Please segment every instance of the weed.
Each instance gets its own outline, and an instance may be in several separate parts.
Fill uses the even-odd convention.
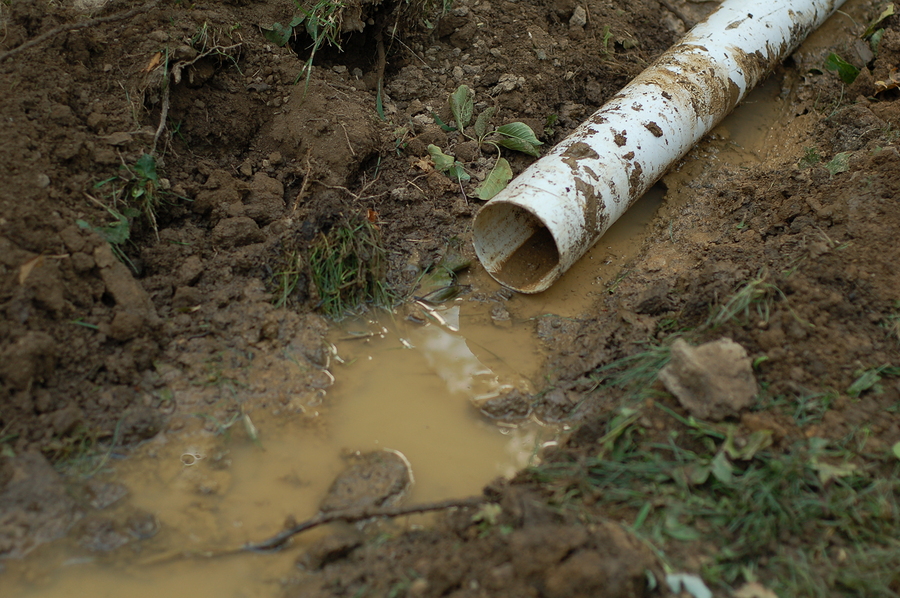
[[[880,394],[884,391],[879,383],[884,376],[900,376],[900,367],[895,367],[885,363],[884,365],[866,370],[861,370],[854,373],[857,377],[853,383],[846,390],[847,394],[852,397],[858,397],[864,392],[871,389],[875,394]]]
[[[821,162],[822,159],[816,147],[804,147],[804,156],[798,161],[797,166],[801,169],[809,168]]]
[[[603,30],[601,43],[604,55],[609,55],[610,51],[609,42],[613,35],[611,29],[609,25],[605,25]]]
[[[509,162],[501,156],[500,149],[502,147],[537,157],[542,144],[529,126],[521,122],[513,122],[496,127],[492,127],[491,120],[497,112],[496,107],[489,107],[477,116],[473,124],[474,110],[474,92],[466,85],[461,85],[449,97],[450,110],[453,115],[455,127],[451,127],[435,116],[437,123],[447,131],[458,131],[466,138],[477,143],[479,147],[487,143],[497,151],[497,158],[491,170],[484,180],[475,190],[475,196],[485,201],[490,199],[506,187],[513,175]],[[461,183],[470,179],[462,165],[452,156],[445,154],[438,146],[430,145],[428,149],[437,169],[446,173]]]
[[[362,216],[333,226],[327,233],[321,233],[310,248],[308,260],[312,281],[318,293],[319,307],[332,318],[339,319],[367,303],[383,307],[390,306],[393,299],[385,281],[386,267],[386,253],[383,247],[380,232],[376,226]]]
[[[83,220],[76,220],[76,224],[81,228],[96,233],[108,243],[114,255],[134,272],[137,273],[137,269],[134,263],[129,259],[124,250],[127,243],[130,239],[131,231],[131,219],[140,213],[133,208],[125,208],[125,214],[119,213],[115,209],[103,206],[116,221],[100,226],[94,226]]]
[[[165,194],[160,185],[155,158],[150,154],[144,153],[133,166],[122,164],[117,175],[96,183],[93,187],[96,190],[104,190],[109,198],[113,208],[103,206],[120,221],[114,224],[118,229],[112,240],[106,238],[113,246],[121,246],[130,236],[130,226],[124,227],[123,216],[126,220],[138,217],[143,218],[151,227],[158,239],[158,212]],[[117,212],[121,203],[122,214]],[[101,233],[105,238],[110,235]]]

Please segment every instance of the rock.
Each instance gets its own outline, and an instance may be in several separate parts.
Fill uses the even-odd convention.
[[[758,392],[757,384],[753,374],[751,361],[743,347],[727,337],[694,348],[680,338],[673,343],[671,360],[660,372],[659,377],[666,387],[693,416],[702,419],[718,421],[730,416],[737,416],[741,410],[749,406]]]
[[[584,7],[578,4],[575,8],[569,22],[570,27],[575,28],[583,28],[587,23],[587,13]]]
[[[374,451],[354,458],[354,463],[336,478],[320,506],[322,512],[392,505],[400,500],[412,483],[412,473],[408,462],[403,455],[395,451]]]
[[[216,225],[212,232],[212,239],[215,245],[222,247],[240,247],[251,244],[260,242],[264,240],[264,235],[254,220],[245,216],[228,218],[221,221]]]
[[[509,422],[522,420],[528,418],[532,411],[531,406],[531,397],[522,393],[518,389],[513,389],[498,396],[488,398],[480,400],[474,401],[476,407],[483,413],[490,418]]]

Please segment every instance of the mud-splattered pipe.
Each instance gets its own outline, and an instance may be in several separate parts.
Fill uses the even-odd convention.
[[[526,294],[544,291],[597,241],[618,217],[731,110],[780,62],[842,4],[844,0],[728,0],[547,154],[532,165],[479,211],[474,222],[474,250],[489,273],[503,285]]]

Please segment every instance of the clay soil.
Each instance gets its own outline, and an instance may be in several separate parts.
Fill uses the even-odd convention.
[[[0,557],[21,556],[39,542],[63,534],[76,512],[46,462],[68,471],[89,451],[123,451],[165,429],[221,423],[257,409],[285,409],[326,385],[326,326],[305,260],[312,243],[343,222],[377,224],[388,254],[387,280],[397,297],[408,296],[420,274],[439,261],[452,239],[471,255],[471,221],[481,204],[471,193],[491,167],[494,155],[439,125],[452,120],[446,98],[462,83],[475,90],[476,113],[495,105],[494,123],[525,121],[548,147],[562,138],[705,15],[716,3],[598,0],[465,0],[413,10],[408,2],[352,2],[343,11],[341,51],[326,44],[316,52],[308,87],[304,81],[311,40],[301,26],[283,47],[264,37],[263,31],[296,15],[293,2],[238,0],[220,3],[8,0],[0,3],[0,248],[0,490],[8,500],[0,522]],[[543,463],[586,464],[608,440],[624,405],[640,410],[639,436],[660,444],[684,431],[690,414],[653,378],[638,392],[619,375],[649,347],[666,347],[679,335],[694,345],[728,336],[747,350],[759,388],[754,404],[727,416],[738,445],[764,430],[773,454],[818,437],[841,448],[856,470],[896,481],[898,460],[890,451],[900,440],[900,154],[896,146],[900,114],[898,90],[875,87],[900,65],[900,17],[888,17],[876,55],[858,38],[884,5],[855,1],[847,25],[825,48],[792,58],[776,72],[785,107],[774,149],[759,163],[730,167],[713,159],[724,139],[708,139],[662,180],[669,190],[642,252],[596,306],[580,319],[540,318],[535,330],[547,346],[546,387],[530,401],[543,420],[564,420],[576,429]],[[585,490],[570,466],[565,481],[528,471],[485,490],[501,511],[458,511],[431,530],[399,534],[386,542],[324,545],[289,592],[302,595],[605,596],[667,595],[663,562],[697,573],[722,560],[716,542],[668,536],[652,547],[629,531],[640,511]],[[810,529],[809,536],[784,534],[778,539],[826,569],[842,562],[856,540],[836,536],[823,545]],[[474,177],[464,188],[434,168],[426,147],[431,143],[456,157]],[[751,282],[756,293],[747,308],[712,326],[710,315]],[[851,86],[822,66],[832,50],[863,70]],[[24,515],[15,502],[28,500],[18,483],[33,473],[47,502]],[[747,562],[763,581],[778,584],[765,565],[784,553],[774,544]],[[896,576],[875,594],[832,583],[828,595],[898,595]],[[534,159],[503,150],[516,173]],[[723,592],[755,576],[715,578]],[[886,525],[898,525],[893,493],[882,516]],[[151,158],[157,173],[151,189],[139,167]],[[158,200],[152,215],[141,207],[141,188]],[[279,284],[285,271],[297,272],[288,293]],[[300,360],[310,373],[299,380],[289,365]],[[111,245],[107,237],[126,228],[130,238]],[[65,27],[100,18],[84,29]]]

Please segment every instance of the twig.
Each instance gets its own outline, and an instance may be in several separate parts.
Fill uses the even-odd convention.
[[[0,63],[7,59],[32,47],[42,43],[48,39],[66,31],[71,31],[93,27],[100,24],[126,19],[141,13],[147,12],[155,8],[157,2],[153,1],[141,7],[113,15],[92,19],[78,23],[65,25],[55,28],[0,55]]]
[[[260,542],[244,544],[242,551],[270,551],[279,549],[294,535],[321,525],[337,521],[342,521],[350,523],[377,517],[396,517],[419,513],[456,508],[476,507],[486,502],[486,497],[471,497],[464,499],[456,499],[411,506],[381,507],[320,513],[312,518],[293,526],[266,540]]]

